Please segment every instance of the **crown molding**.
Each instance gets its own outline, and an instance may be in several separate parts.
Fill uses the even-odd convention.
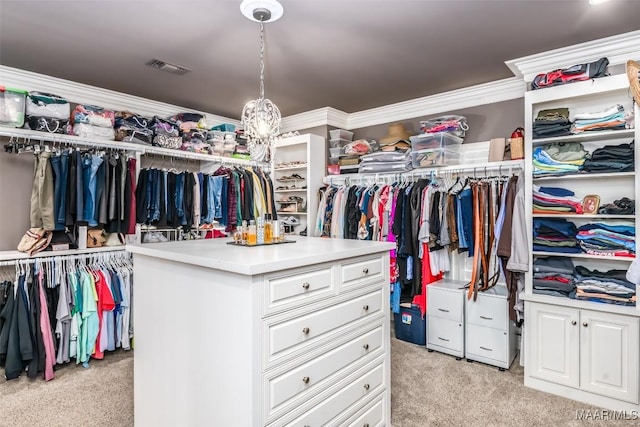
[[[523,80],[515,78],[509,78],[433,95],[414,99],[350,114],[348,118],[348,130],[355,129],[425,116],[460,109],[495,103],[523,97],[526,89]]]
[[[129,110],[145,116],[151,116],[156,115],[164,117],[187,111],[194,111],[193,109],[174,105],[80,83],[41,74],[0,65],[0,82],[4,85],[30,91],[50,92],[63,97],[74,103],[80,103],[97,105],[116,110]],[[228,123],[240,126],[239,120],[211,114],[204,112],[198,112],[205,116],[208,125],[212,126],[223,123]]]
[[[331,107],[324,107],[321,108],[289,116],[283,118],[280,127],[280,132],[285,133],[291,131],[307,129],[319,126],[334,126],[340,128],[347,129],[348,125],[349,114]]]
[[[603,57],[608,57],[610,65],[617,65],[625,63],[629,59],[640,59],[640,30],[569,46],[504,62],[515,76],[522,78],[528,83],[538,74],[545,73],[556,69],[563,68],[582,63],[591,62]]]

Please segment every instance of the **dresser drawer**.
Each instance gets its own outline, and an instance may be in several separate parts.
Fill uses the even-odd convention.
[[[475,324],[480,326],[484,326],[502,330],[506,330],[508,325],[507,322],[507,300],[504,298],[479,294],[476,301],[470,300],[466,300],[466,319],[468,324]]]
[[[352,326],[354,322],[380,314],[383,303],[384,294],[381,288],[373,292],[351,298],[340,303],[319,309],[315,311],[292,318],[280,321],[276,320],[265,322],[265,333],[267,349],[266,353],[269,363],[297,351],[301,351],[303,347],[319,341],[333,331]]]
[[[427,313],[430,317],[432,316],[459,322],[462,322],[463,318],[463,305],[464,307],[463,293],[458,290],[443,289],[429,286],[427,286],[428,297],[427,300]]]
[[[286,407],[294,399],[301,398],[307,394],[315,394],[328,386],[332,377],[341,370],[362,360],[368,356],[376,353],[383,345],[383,332],[382,325],[363,334],[332,350],[293,369],[272,378],[265,378],[265,390],[267,395],[266,406],[266,418],[270,418]]]
[[[507,358],[508,344],[508,339],[507,332],[503,330],[494,329],[471,324],[467,325],[466,338],[467,344],[466,348],[467,358],[473,359],[473,355],[480,356],[498,361],[505,362]]]
[[[382,363],[378,365],[350,381],[343,387],[323,401],[286,426],[291,427],[319,427],[325,425],[335,418],[339,416],[350,407],[367,396],[375,393],[379,393],[384,384],[384,367]]]
[[[458,352],[463,352],[464,336],[464,330],[461,322],[429,316],[427,323],[427,346],[432,345],[449,349]]]
[[[330,266],[319,269],[296,271],[291,274],[265,278],[267,282],[265,300],[265,313],[268,314],[278,310],[287,309],[313,302],[328,296],[334,295],[336,290],[334,277],[332,268]]]
[[[384,266],[382,257],[378,256],[374,258],[362,259],[344,263],[340,265],[339,275],[342,289],[347,289],[351,287],[380,280],[384,277],[383,270]]]
[[[346,425],[350,427],[376,427],[384,425],[385,419],[385,407],[383,398],[384,394],[375,399],[372,403],[368,404],[363,413],[354,419],[346,421]]]

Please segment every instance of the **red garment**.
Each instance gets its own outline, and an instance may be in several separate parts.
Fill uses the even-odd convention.
[[[422,243],[423,247],[422,270],[422,290],[421,294],[415,295],[411,304],[417,305],[420,309],[422,316],[426,315],[427,297],[427,286],[432,283],[442,279],[444,274],[432,275],[430,267],[430,258],[428,246],[426,243]]]
[[[105,311],[111,311],[115,309],[115,302],[111,293],[108,287],[108,284],[102,272],[101,271],[93,272],[95,282],[96,292],[98,296],[97,307],[97,312],[99,323],[99,330],[94,348],[94,353],[91,355],[96,359],[103,359],[104,355],[103,351],[100,348],[100,343],[103,332],[106,333],[106,325],[104,324],[103,313]]]

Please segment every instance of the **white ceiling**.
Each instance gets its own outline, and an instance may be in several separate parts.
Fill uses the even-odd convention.
[[[284,116],[327,106],[349,113],[513,76],[503,61],[583,42],[640,29],[640,0],[614,0],[599,6],[590,6],[587,0],[392,0],[281,0],[285,15],[278,21],[267,24],[266,95],[279,106]],[[96,1],[92,0],[0,0],[0,64],[141,96],[232,118],[238,118],[244,103],[258,95],[258,68],[259,25],[246,19],[239,10],[240,0],[127,0]],[[143,65],[152,57],[185,66],[193,72],[179,77]]]

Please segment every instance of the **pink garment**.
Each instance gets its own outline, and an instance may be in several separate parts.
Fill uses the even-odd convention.
[[[51,326],[49,316],[47,302],[43,287],[43,272],[41,269],[38,275],[38,286],[41,309],[40,314],[40,325],[45,351],[45,366],[44,377],[45,381],[49,381],[55,377],[53,367],[55,363],[55,350]]]
[[[399,195],[397,190],[392,193],[393,200],[391,204],[391,208],[389,218],[389,231],[387,235],[387,242],[396,242],[395,236],[392,230],[394,222],[396,205],[397,196]],[[393,260],[397,257],[396,253],[396,249],[392,249],[390,252],[390,256]]]

